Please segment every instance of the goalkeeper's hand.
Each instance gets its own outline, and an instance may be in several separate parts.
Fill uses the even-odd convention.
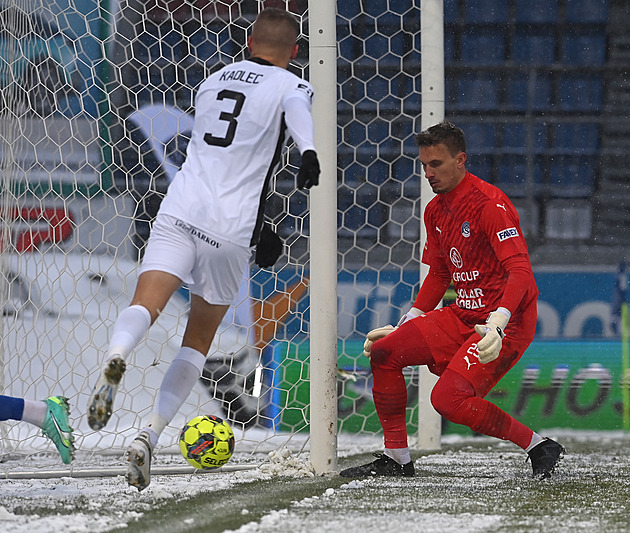
[[[396,329],[397,328],[391,325],[388,325],[372,330],[367,334],[367,338],[364,344],[364,348],[363,355],[368,358],[372,357],[371,356],[371,349],[373,344],[378,340],[383,338]]]
[[[399,327],[403,324],[409,320],[416,318],[425,314],[424,312],[417,308],[413,307],[411,307],[409,311],[406,314],[402,316],[397,324],[397,327]]]
[[[297,178],[298,189],[302,189],[304,188],[309,189],[313,186],[318,185],[319,181],[320,167],[316,152],[313,150],[306,150],[302,155],[302,159]]]
[[[475,325],[474,329],[482,338],[477,344],[479,359],[482,364],[485,364],[495,360],[499,355],[502,345],[502,340],[505,336],[504,331],[511,317],[510,311],[503,307],[499,307],[498,309],[490,314],[485,324],[481,324]]]

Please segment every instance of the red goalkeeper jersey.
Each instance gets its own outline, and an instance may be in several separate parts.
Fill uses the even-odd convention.
[[[501,190],[468,172],[462,182],[452,192],[436,195],[427,205],[424,218],[427,235],[427,239],[422,258],[423,262],[440,271],[447,269],[451,276],[457,297],[452,307],[458,317],[466,324],[472,325],[485,322],[487,316],[499,306],[507,283],[508,272],[501,263],[515,256],[525,256],[530,270],[527,246],[521,230],[517,212],[510,200]],[[532,272],[526,279],[524,295],[516,309],[510,309],[512,317],[505,332],[520,337],[534,331],[536,327],[536,301],[538,292]]]

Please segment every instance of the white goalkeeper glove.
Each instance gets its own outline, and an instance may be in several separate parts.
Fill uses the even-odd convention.
[[[479,359],[482,364],[488,363],[496,359],[499,355],[502,345],[502,340],[505,336],[504,331],[511,317],[510,311],[503,307],[499,307],[493,312],[491,312],[485,324],[479,324],[474,326],[475,331],[483,338],[477,344]]]
[[[371,356],[371,348],[375,341],[382,339],[397,328],[391,325],[385,325],[387,326],[380,327],[370,331],[367,335],[367,339],[364,343],[364,348],[363,355],[368,358],[372,357]]]
[[[396,327],[400,327],[403,324],[409,320],[413,319],[425,314],[424,312],[417,308],[413,307],[411,307],[409,311],[404,315],[401,318],[398,323]]]
[[[416,308],[412,307],[409,312],[402,316],[396,327],[389,325],[374,329],[367,334],[367,338],[364,344],[363,356],[370,358],[371,356],[371,349],[374,342],[383,338],[407,321],[411,319],[415,318],[424,314],[424,312]]]

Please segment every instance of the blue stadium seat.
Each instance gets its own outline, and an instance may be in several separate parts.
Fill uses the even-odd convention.
[[[493,182],[494,157],[491,155],[480,155],[472,152],[468,152],[468,158],[466,164],[467,170],[481,179],[488,182]]]
[[[552,128],[552,148],[555,153],[560,153],[580,155],[594,155],[598,152],[601,137],[600,126],[596,123],[570,122],[572,123],[561,123],[555,124]]]
[[[594,190],[597,163],[593,157],[589,156],[578,156],[570,155],[568,156],[554,156],[551,161],[549,179],[550,192],[553,196],[558,197],[572,198],[579,197],[590,197]]]
[[[507,154],[500,158],[499,164],[497,184],[502,190],[512,197],[524,197],[530,195],[539,191],[542,183],[543,169],[542,161],[540,157],[535,157],[532,163],[532,176],[527,175],[530,169],[526,155],[512,154]]]
[[[603,101],[603,80],[598,74],[565,74],[561,78],[558,84],[557,105],[561,110],[574,111],[600,111]]]
[[[459,21],[459,15],[458,0],[443,0],[444,20],[444,24],[457,24]]]
[[[575,23],[600,23],[605,24],[608,20],[608,0],[568,0],[566,8],[566,17],[568,22]]]
[[[531,80],[528,74],[517,73],[509,77],[506,84],[507,89],[506,98],[506,108],[515,111],[525,111],[529,110],[542,111],[550,109],[553,104],[552,98],[553,92],[552,90],[553,86],[551,77],[546,74],[537,73],[535,78]]]
[[[496,64],[504,62],[506,58],[506,39],[505,32],[500,28],[483,28],[471,26],[461,35],[461,52],[463,63],[482,64]]]
[[[516,0],[516,23],[533,24],[553,24],[557,22],[558,14],[558,4],[557,0]]]
[[[518,27],[514,35],[512,46],[512,60],[518,63],[539,64],[543,64],[547,65],[556,61],[555,52],[555,38],[553,34],[548,31],[539,29],[533,30],[528,28]]]
[[[529,124],[522,122],[510,122],[503,125],[501,152],[512,154],[525,154],[531,151],[535,153],[542,153],[547,149],[546,128],[544,124],[538,122]],[[531,142],[533,146],[531,148],[527,145]],[[531,132],[531,140],[530,137],[530,130]]]
[[[588,33],[581,32],[573,34],[567,34],[562,37],[562,62],[567,64],[582,65],[601,65],[605,63],[607,50],[605,33],[601,32],[594,32]]]
[[[486,72],[471,72],[462,74],[457,77],[453,86],[453,105],[455,109],[462,110],[496,110],[499,104],[500,81],[494,74]]]
[[[468,153],[473,155],[492,154],[495,152],[496,144],[496,127],[494,123],[489,123],[476,122],[472,123],[466,123],[461,126],[465,133]]]
[[[506,2],[494,0],[466,0],[465,13],[465,21],[469,24],[504,24],[508,22],[509,16],[509,7]]]

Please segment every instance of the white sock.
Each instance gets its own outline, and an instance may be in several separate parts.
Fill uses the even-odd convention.
[[[168,424],[175,416],[189,395],[193,387],[201,375],[206,359],[205,355],[189,347],[182,347],[166,372],[159,390],[156,401],[147,426],[158,438]]]
[[[41,428],[42,428],[48,409],[47,404],[43,401],[33,401],[24,399],[24,409],[22,417],[22,420]]]
[[[529,446],[527,447],[525,451],[528,452],[537,445],[545,439],[535,432],[533,432],[532,439],[530,442]]]
[[[400,464],[403,465],[411,462],[411,458],[409,448],[393,449],[389,449],[385,448],[384,455],[393,459]]]
[[[134,305],[123,310],[119,315],[115,323],[109,345],[108,356],[106,364],[112,359],[116,357],[121,357],[125,360],[131,351],[137,346],[149,330],[151,323],[151,316],[149,311],[144,306]]]

